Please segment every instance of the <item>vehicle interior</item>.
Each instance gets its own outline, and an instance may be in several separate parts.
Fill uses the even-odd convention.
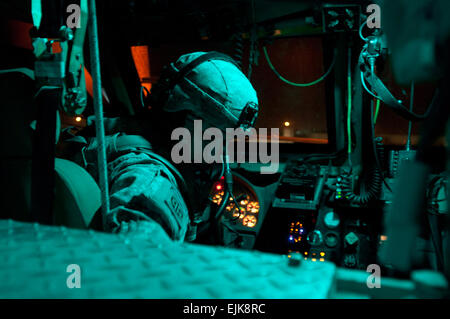
[[[450,6],[442,0],[427,7],[428,19],[422,17],[424,3],[408,9],[407,1],[398,1],[396,7],[376,1],[354,0],[220,0],[8,1],[0,3],[3,58],[0,62],[0,91],[2,103],[2,207],[0,213],[0,279],[0,297],[5,298],[276,298],[287,299],[320,298],[449,298],[450,250],[448,199],[448,98],[449,87],[448,48],[450,29],[438,13]],[[102,211],[106,206],[105,184],[66,156],[73,142],[82,137],[93,122],[108,118],[137,118],[152,109],[151,96],[167,65],[185,53],[217,51],[232,58],[253,86],[258,96],[257,139],[232,140],[232,148],[243,142],[244,153],[255,145],[279,153],[276,172],[263,175],[261,168],[271,164],[260,160],[229,163],[233,189],[222,175],[212,182],[207,192],[209,216],[219,216],[214,220],[198,221],[189,242],[162,244],[104,232],[101,227]],[[56,265],[81,264],[83,289],[65,289],[67,272],[55,273]],[[91,132],[97,137],[111,134],[106,121]],[[120,277],[110,289],[104,280]],[[437,52],[424,57],[427,45]],[[426,34],[417,31],[422,18]],[[106,170],[100,152],[98,168]],[[170,119],[156,118],[161,124]],[[54,283],[61,279],[64,287]]]

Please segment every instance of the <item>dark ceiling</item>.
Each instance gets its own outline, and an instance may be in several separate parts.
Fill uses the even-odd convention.
[[[319,7],[325,3],[334,4],[340,3],[343,1],[297,0],[172,0],[117,0],[113,1],[97,0],[99,8],[99,17],[107,30],[103,31],[122,37],[127,37],[132,43],[144,41],[150,41],[154,44],[170,41],[190,41],[204,38],[220,41],[229,39],[235,32],[248,31],[250,27],[256,24],[261,27],[271,28],[274,23],[284,20],[296,20],[307,15],[320,14]],[[346,3],[362,3],[368,1],[346,1]]]

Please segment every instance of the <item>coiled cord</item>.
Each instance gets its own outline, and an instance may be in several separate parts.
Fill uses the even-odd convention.
[[[236,62],[241,70],[242,70],[243,53],[244,49],[244,40],[242,36],[243,32],[242,26],[238,26],[238,30],[236,32],[232,37],[233,42],[234,45],[232,57]]]
[[[354,204],[365,206],[366,205],[374,200],[378,199],[381,193],[382,186],[383,180],[383,176],[380,165],[373,165],[368,172],[368,179],[366,179],[367,185],[365,182],[360,189],[360,194],[355,194],[353,191],[351,179],[351,172],[345,174],[338,177],[337,185],[337,196],[338,200],[342,196],[349,201]],[[380,159],[384,158],[384,152],[382,143],[380,141],[376,141],[376,150]]]

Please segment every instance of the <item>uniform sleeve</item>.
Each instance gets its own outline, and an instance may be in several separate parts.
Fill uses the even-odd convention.
[[[184,241],[189,222],[189,216],[187,207],[180,192],[175,179],[170,171],[161,163],[153,159],[145,153],[137,153],[131,152],[120,156],[108,164],[110,192],[110,211],[107,217],[107,230],[118,232],[122,224],[140,220],[158,223],[173,240]]]

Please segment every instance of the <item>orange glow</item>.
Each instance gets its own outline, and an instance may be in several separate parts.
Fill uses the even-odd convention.
[[[142,86],[146,88],[150,92],[152,85],[150,80],[151,74],[149,58],[149,49],[147,45],[142,45],[138,46],[131,46],[131,51],[132,55],[138,75]],[[147,92],[144,91],[144,94],[147,95]]]
[[[295,137],[279,136],[279,140],[282,141],[289,141],[302,143],[309,144],[328,144],[328,139],[318,138],[311,138]]]
[[[0,28],[4,31],[2,35],[2,40],[8,43],[12,46],[30,50],[34,50],[33,49],[32,43],[30,35],[30,30],[33,26],[33,24],[24,22],[23,21],[11,19],[11,20],[2,19],[0,23]]]
[[[86,90],[91,97],[93,97],[93,80],[88,70],[84,66],[84,70],[85,80]],[[105,90],[102,87],[102,92],[103,102],[109,104],[110,102]]]
[[[54,43],[53,41],[51,45],[52,51],[52,53],[56,54],[57,53],[62,53],[62,49],[61,45],[59,41],[54,41]]]
[[[278,36],[282,34],[281,30],[280,29],[276,29],[276,31],[275,29],[273,34],[274,36]]]
[[[256,217],[251,215],[247,215],[244,219],[243,221],[243,225],[250,228],[254,227],[257,223],[257,219]]]
[[[259,213],[259,211],[260,207],[258,202],[254,201],[253,201],[249,203],[248,204],[246,208],[248,212],[255,214]]]
[[[81,122],[82,121],[82,117],[78,116],[75,118],[76,123],[77,122]]]
[[[234,208],[232,215],[235,218],[243,219],[245,216],[245,210],[241,208],[240,213],[239,210],[236,208]]]
[[[240,201],[240,205],[243,206],[247,205],[248,204],[248,200],[246,199],[244,199]]]
[[[218,205],[220,204],[222,200],[223,192],[221,192],[219,193],[214,195],[212,199],[212,202]],[[228,210],[228,205],[227,208]]]

